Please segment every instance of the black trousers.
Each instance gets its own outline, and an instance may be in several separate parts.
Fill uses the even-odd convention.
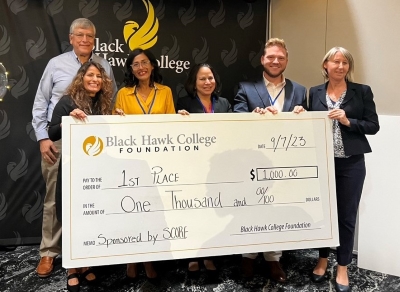
[[[364,154],[359,155],[355,155],[348,158],[335,158],[336,193],[337,197],[337,207],[338,217],[339,237],[340,245],[337,249],[337,261],[339,265],[345,266],[351,263],[354,243],[354,238],[356,219],[366,173]],[[318,255],[322,258],[327,258],[329,255],[329,248],[321,248]]]

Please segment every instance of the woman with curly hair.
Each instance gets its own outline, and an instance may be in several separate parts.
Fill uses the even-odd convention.
[[[48,133],[51,140],[54,141],[61,139],[62,116],[71,116],[83,120],[89,115],[107,115],[111,114],[111,102],[113,94],[112,82],[101,65],[93,61],[90,61],[83,64],[77,73],[67,90],[66,95],[62,97],[55,107],[49,127]],[[79,291],[80,287],[80,280],[84,280],[90,284],[92,284],[96,281],[96,277],[91,268],[86,267],[76,268],[68,269],[67,286],[68,291],[75,292]],[[56,204],[57,218],[61,223],[61,162],[57,178],[56,193]]]
[[[111,105],[112,96],[113,92],[111,79],[107,75],[104,69],[100,64],[93,61],[85,62],[78,71],[71,84],[68,88],[65,95],[60,99],[55,108],[52,119],[49,125],[49,135],[51,140],[56,141],[61,139],[61,120],[62,116],[72,116],[81,120],[83,120],[89,115],[110,115],[112,110]]]

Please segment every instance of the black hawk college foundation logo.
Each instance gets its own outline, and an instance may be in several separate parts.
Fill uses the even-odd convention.
[[[103,150],[104,146],[103,142],[99,137],[93,136],[89,136],[91,137],[86,138],[83,143],[83,151],[89,156],[96,156],[100,154]]]

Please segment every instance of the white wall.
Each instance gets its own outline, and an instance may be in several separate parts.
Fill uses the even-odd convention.
[[[400,204],[400,170],[399,172],[400,160],[399,150],[400,140],[399,130],[400,124],[400,116],[380,116],[381,130],[369,139],[371,146],[375,151],[366,157],[368,178],[364,186],[363,198],[359,210],[359,230],[358,263],[359,267],[399,276],[400,278],[400,234],[399,230],[400,216],[399,208]]]
[[[341,46],[346,48],[352,53],[355,60],[355,81],[370,85],[374,93],[378,114],[395,115],[400,115],[400,99],[396,83],[399,78],[400,64],[400,40],[398,36],[400,32],[400,1],[395,0],[271,0],[271,17],[270,36],[283,38],[287,42],[289,50],[289,64],[286,72],[287,76],[308,87],[324,82],[320,73],[320,63],[325,53],[333,46]]]
[[[371,85],[381,122],[381,131],[375,136],[369,138],[374,152],[366,155],[367,169],[367,176],[359,212],[359,234],[354,248],[359,251],[359,263],[360,267],[400,276],[400,236],[397,225],[400,221],[400,214],[397,210],[400,194],[398,179],[400,160],[399,148],[400,134],[400,96],[397,84],[399,79],[400,61],[400,0],[271,0],[271,14],[270,37],[284,38],[289,48],[289,63],[285,75],[309,88],[324,81],[320,72],[320,63],[325,53],[333,46],[341,46],[347,48],[352,54],[355,60],[355,82]]]

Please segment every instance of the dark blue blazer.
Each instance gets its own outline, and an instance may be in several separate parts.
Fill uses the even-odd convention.
[[[239,85],[239,89],[234,99],[234,112],[251,112],[257,107],[263,108],[267,107],[271,105],[265,83],[263,79],[256,82],[241,82]],[[286,79],[285,90],[285,96],[284,103],[282,111],[287,112],[293,111],[294,107],[297,105],[302,105],[305,109],[307,105],[306,92],[307,92],[305,87],[299,84],[288,79]]]
[[[204,113],[204,110],[202,105],[200,101],[195,97],[186,96],[178,99],[176,108],[176,112],[179,110],[183,110],[183,109],[189,112],[190,113]],[[230,112],[232,111],[231,106],[229,102],[226,98],[214,96],[214,100],[213,105],[214,109],[214,113],[225,113]]]
[[[371,148],[365,135],[368,134],[374,134],[378,132],[380,127],[377,114],[375,104],[373,100],[373,94],[370,87],[366,85],[349,82],[347,82],[347,91],[341,106],[350,122],[350,128],[339,123],[341,131],[344,149],[346,155],[356,155],[371,152]],[[327,111],[328,107],[326,101],[326,90],[328,83],[325,83],[310,89],[309,96],[309,104],[308,109],[311,111]]]

